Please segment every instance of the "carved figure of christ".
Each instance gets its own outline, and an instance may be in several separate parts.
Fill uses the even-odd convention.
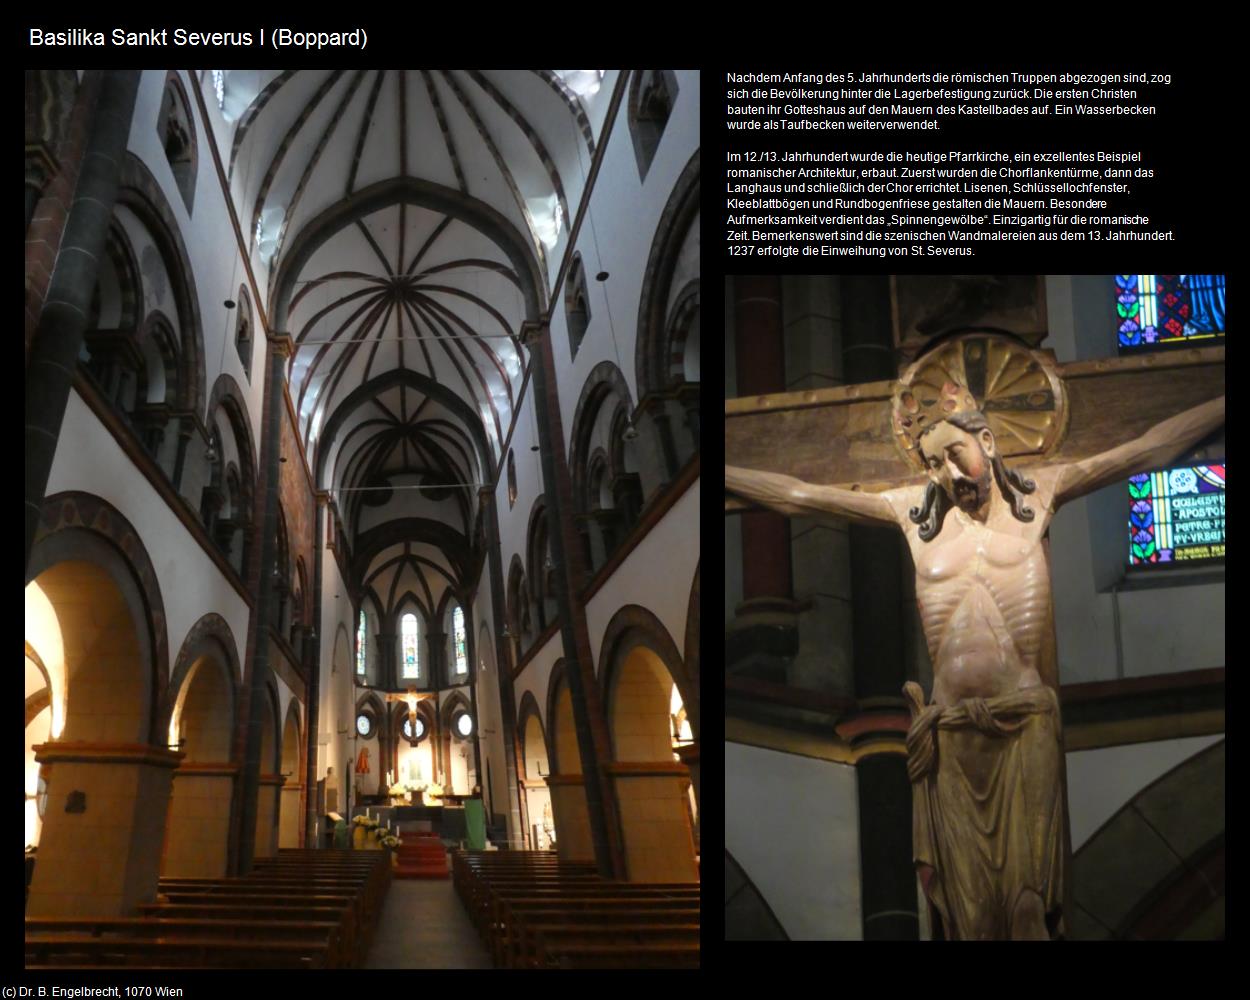
[[[993,699],[1056,684],[1058,679],[1039,675],[1039,651],[1051,618],[1049,569],[1042,540],[1058,506],[1145,468],[1161,466],[1224,423],[1225,400],[1222,396],[1162,421],[1130,442],[1080,460],[1011,471],[998,455],[993,434],[978,410],[968,410],[933,424],[918,440],[929,482],[872,493],[806,483],[784,475],[731,467],[726,468],[726,490],[782,513],[794,515],[832,514],[858,521],[897,525],[905,534],[915,565],[917,602],[933,666],[932,712],[954,709],[968,699]],[[1043,919],[1045,907],[1036,892],[1025,891],[1010,904],[1009,937],[1049,937]],[[927,892],[933,869],[922,862],[919,871]]]

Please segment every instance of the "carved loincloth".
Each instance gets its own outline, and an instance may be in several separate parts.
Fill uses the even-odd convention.
[[[1048,916],[1061,909],[1063,879],[1063,809],[1060,776],[1060,719],[1056,694],[1044,685],[989,699],[965,699],[954,707],[924,706],[920,686],[909,682],[903,690],[911,706],[912,723],[907,739],[909,776],[913,784],[914,862],[934,868],[927,895],[940,913],[948,940],[1007,939],[1010,935],[1010,916],[1021,891],[1029,888],[1040,895]]]

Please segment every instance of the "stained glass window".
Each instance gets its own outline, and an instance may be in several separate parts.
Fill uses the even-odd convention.
[[[219,108],[224,109],[225,100],[224,96],[225,74],[225,70],[211,70],[214,92]]]
[[[454,610],[452,618],[453,626],[453,646],[455,669],[455,673],[459,675],[467,673],[467,637],[463,611],[458,605]]]
[[[401,639],[402,679],[419,678],[418,623],[416,615],[409,613],[404,615],[401,621]]]
[[[415,735],[414,735],[411,718],[405,717],[402,728],[405,738],[418,741],[422,739],[425,734],[426,728],[424,721],[417,716]]]
[[[1185,344],[1223,338],[1225,329],[1225,275],[1116,275],[1114,279],[1119,349],[1123,352],[1154,345]]]
[[[367,628],[365,612],[362,607],[359,618],[357,640],[356,673],[360,676],[365,675],[367,659]]]
[[[1225,463],[1181,467],[1135,475],[1129,478],[1130,511],[1129,519],[1130,565],[1188,562],[1223,558],[1225,554]]]

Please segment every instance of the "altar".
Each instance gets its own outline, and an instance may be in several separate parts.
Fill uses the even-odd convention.
[[[369,813],[378,817],[382,824],[398,831],[402,837],[403,833],[432,832],[444,840],[459,841],[466,837],[465,809],[461,802],[431,806],[422,804],[369,807]]]

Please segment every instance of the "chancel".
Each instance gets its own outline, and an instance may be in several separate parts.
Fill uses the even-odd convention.
[[[698,964],[699,74],[672,70],[355,70],[53,71],[26,73],[26,966],[452,968],[690,966]]]
[[[983,278],[984,295],[968,296],[973,276],[903,278],[794,280],[791,300],[810,310],[801,322],[808,337],[831,326],[842,336],[846,387],[762,394],[760,361],[781,323],[765,321],[781,307],[780,281],[736,278],[738,388],[754,394],[727,402],[727,492],[793,517],[833,516],[903,532],[914,569],[906,582],[893,540],[849,527],[851,642],[846,664],[784,635],[821,627],[805,593],[760,594],[753,569],[775,587],[788,584],[763,545],[786,537],[772,525],[743,520],[738,531],[743,600],[730,620],[729,878],[742,903],[727,922],[732,936],[798,936],[985,939],[1222,934],[1223,896],[1207,877],[1181,905],[1172,875],[1139,889],[1134,906],[1107,899],[1105,852],[1139,817],[1186,865],[1222,857],[1222,815],[1205,806],[1183,831],[1151,824],[1164,799],[1136,776],[1143,770],[1166,785],[1222,771],[1222,742],[1185,737],[1219,733],[1223,720],[1183,712],[1180,692],[1192,685],[1223,707],[1208,663],[1177,663],[1176,705],[1163,698],[1144,711],[1140,692],[1161,690],[1159,680],[1126,679],[1117,693],[1102,685],[1108,724],[1102,733],[1080,732],[1086,747],[1145,743],[1109,800],[1133,812],[1096,813],[1108,826],[1089,837],[1088,781],[1105,793],[1113,779],[1080,763],[1080,786],[1065,778],[1064,708],[1097,685],[1068,684],[1067,677],[1098,678],[1098,664],[1068,663],[1055,639],[1052,576],[1071,581],[1050,531],[1060,507],[1106,486],[1123,498],[1125,481],[1185,456],[1194,461],[1219,451],[1210,480],[1223,490],[1223,348],[1186,343],[1179,328],[1175,352],[1062,363],[1044,349],[1049,289],[1103,289],[1103,299],[1088,295],[1108,352],[1115,350],[1116,287],[1112,280]],[[765,762],[748,746],[854,763],[860,795],[849,803],[833,787],[819,790],[829,810],[858,816],[862,871],[826,888],[824,932],[787,897],[811,898],[818,889],[789,887],[765,863],[754,880],[742,856],[757,858],[752,836],[733,815],[759,815],[761,790],[750,775]],[[913,313],[941,315],[953,295],[965,302],[955,329],[898,321]],[[787,360],[830,355],[788,328],[783,343]],[[1109,528],[1144,552],[1141,507]],[[1222,507],[1204,501],[1184,538],[1215,532],[1204,523],[1220,510],[1218,554],[1222,561]],[[915,596],[914,635],[924,647],[905,652],[904,593]],[[1212,584],[1209,568],[1188,579],[1131,578],[1150,587]],[[979,329],[968,303],[978,303],[1016,331]],[[822,713],[833,716],[836,741],[803,735]],[[812,521],[802,521],[809,563],[820,540]],[[1114,594],[1129,587],[1125,544]],[[1013,289],[1010,312],[991,301],[1001,289]],[[1081,825],[1075,874],[1069,839],[1079,819]],[[810,581],[828,592],[835,577],[827,570]],[[845,911],[858,894],[860,926]],[[809,772],[772,755],[773,767]],[[916,307],[926,294],[940,304],[932,310]],[[1193,475],[1177,478],[1178,488],[1197,487]],[[1196,341],[1210,332],[1207,324],[1192,325]],[[904,873],[914,863],[919,889]]]

